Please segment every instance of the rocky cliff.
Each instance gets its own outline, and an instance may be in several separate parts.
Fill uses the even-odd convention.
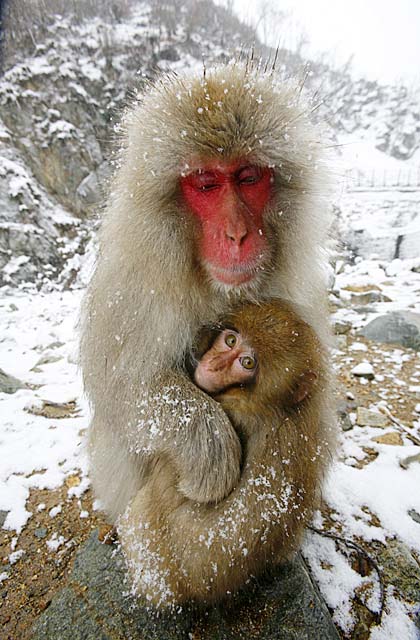
[[[118,133],[118,114],[131,91],[141,90],[142,83],[160,70],[176,70],[203,64],[202,55],[209,62],[226,59],[234,52],[250,46],[256,35],[224,8],[215,6],[210,0],[179,0],[175,3],[127,1],[103,14],[93,10],[82,15],[56,3],[57,15],[41,13],[46,0],[33,2],[34,16],[28,15],[22,27],[22,15],[29,7],[19,1],[11,3],[5,26],[3,69],[0,88],[0,285],[15,285],[29,281],[39,286],[74,286],[81,259],[91,238],[95,220],[91,213],[99,210],[110,167],[112,140]],[[306,82],[310,92],[320,88],[320,111],[339,135],[357,132],[373,141],[377,148],[398,158],[412,158],[420,145],[420,110],[417,99],[403,87],[384,87],[364,81],[354,82],[348,72],[339,73],[324,65],[314,64]],[[285,73],[301,73],[305,62],[300,56],[284,50],[279,52],[278,67]],[[99,7],[100,3],[90,0],[87,4],[75,2],[74,6]]]

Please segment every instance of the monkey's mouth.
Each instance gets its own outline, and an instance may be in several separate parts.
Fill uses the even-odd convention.
[[[227,285],[236,286],[244,284],[254,279],[258,271],[262,267],[258,267],[256,264],[250,265],[233,265],[228,268],[221,267],[213,264],[207,263],[206,268],[212,279]]]

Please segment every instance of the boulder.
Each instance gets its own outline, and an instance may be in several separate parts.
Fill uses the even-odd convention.
[[[368,339],[379,342],[397,344],[420,351],[420,314],[408,311],[393,312],[378,317],[367,324],[359,333]]]
[[[366,426],[383,428],[389,426],[390,422],[388,417],[384,414],[376,411],[371,411],[363,407],[357,407],[356,424],[359,426]]]
[[[79,214],[82,215],[93,208],[98,208],[103,199],[104,193],[104,186],[110,175],[110,168],[107,162],[103,162],[98,168],[83,179],[76,191],[76,204]]]
[[[124,640],[176,640],[198,637],[202,640],[218,639],[223,640],[253,639],[302,640],[339,640],[339,636],[324,602],[312,581],[300,554],[292,562],[274,569],[270,579],[259,580],[220,605],[205,609],[185,607],[178,613],[156,615],[130,596],[124,561],[121,552],[114,546],[100,543],[95,532],[77,555],[67,586],[58,593],[47,610],[41,615],[34,628],[32,640]]]
[[[413,259],[418,258],[419,254],[420,238],[420,228],[410,230],[400,238],[399,245],[398,257],[405,259]],[[420,225],[417,223],[417,227]]]
[[[408,547],[400,541],[396,540],[388,540],[387,544],[382,550],[379,556],[379,561],[382,568],[383,576],[385,583],[392,585],[394,589],[405,602],[409,602],[416,603],[420,602],[420,568]]]
[[[26,384],[20,380],[0,369],[0,393],[14,394],[17,390],[27,388]]]
[[[350,321],[344,320],[335,320],[334,325],[334,333],[337,335],[344,335],[348,333],[349,333],[352,328],[352,324]]]
[[[365,378],[369,380],[373,380],[375,376],[373,368],[371,364],[365,361],[364,361],[354,367],[351,371],[352,375],[359,378]]]

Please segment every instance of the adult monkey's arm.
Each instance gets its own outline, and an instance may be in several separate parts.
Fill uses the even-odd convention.
[[[130,441],[130,448],[141,455],[156,456],[163,454],[171,461],[178,475],[180,491],[191,500],[199,502],[217,502],[227,496],[237,483],[240,475],[241,448],[238,436],[220,405],[199,389],[180,371],[171,371],[157,375],[149,388],[147,396],[139,403],[138,412],[139,420],[127,434]]]

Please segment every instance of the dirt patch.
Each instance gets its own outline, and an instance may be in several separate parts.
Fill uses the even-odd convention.
[[[13,532],[1,530],[0,550],[1,558],[0,573],[5,572],[10,576],[1,583],[0,622],[3,640],[29,640],[31,627],[39,614],[48,607],[55,593],[64,585],[76,551],[95,529],[106,525],[103,515],[93,510],[91,492],[87,491],[81,498],[69,497],[68,490],[79,483],[78,476],[71,476],[60,489],[52,491],[42,490],[32,491],[26,507],[33,514],[19,537]],[[393,416],[404,424],[416,437],[420,437],[419,429],[414,426],[414,421],[420,419],[414,408],[420,401],[416,394],[409,392],[409,387],[420,385],[420,355],[409,349],[371,343],[363,338],[348,336],[347,343],[335,357],[339,387],[340,399],[350,393],[355,399],[349,401],[349,405],[366,407],[385,399]],[[372,380],[363,382],[351,375],[351,369],[363,361],[371,362],[376,376]],[[356,614],[360,621],[356,626],[360,639],[368,638],[373,619],[366,619],[367,612],[363,609]],[[367,449],[362,465],[368,464],[375,459],[377,452],[373,449]],[[10,563],[11,553],[21,551],[25,552],[14,563]],[[367,351],[352,350],[353,343],[366,345]],[[391,428],[406,437],[394,423]],[[328,524],[328,507],[324,512]]]
[[[33,514],[17,540],[14,532],[2,530],[0,540],[0,552],[1,558],[0,573],[6,571],[10,577],[1,584],[0,622],[2,640],[30,640],[32,625],[39,614],[48,607],[57,590],[64,585],[75,553],[79,547],[90,535],[93,530],[105,523],[100,513],[93,511],[91,491],[87,491],[81,498],[68,497],[69,486],[64,485],[57,490],[33,490],[25,507]],[[25,552],[11,565],[9,558],[13,550]],[[50,511],[60,505],[62,509],[52,518]],[[70,486],[76,481],[69,481]],[[42,510],[38,511],[40,504]]]

